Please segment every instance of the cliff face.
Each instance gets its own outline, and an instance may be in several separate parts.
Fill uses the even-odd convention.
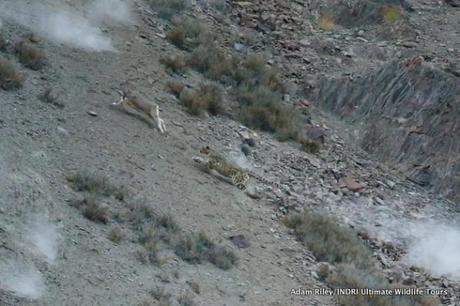
[[[344,118],[359,124],[361,133],[359,141],[364,149],[380,159],[398,167],[407,175],[408,179],[455,200],[460,200],[460,78],[454,74],[435,69],[418,58],[414,58],[401,62],[393,62],[385,65],[377,71],[356,80],[344,79],[321,79],[311,98],[323,109],[334,112]]]

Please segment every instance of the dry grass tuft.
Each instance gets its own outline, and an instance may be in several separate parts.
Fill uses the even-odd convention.
[[[194,264],[200,263],[206,260],[212,263],[223,270],[227,270],[236,264],[237,259],[235,254],[230,250],[223,246],[219,246],[214,243],[203,233],[199,233],[198,235],[190,235],[181,237],[175,244],[175,254],[185,261]]]
[[[166,86],[169,92],[170,92],[179,99],[180,95],[184,89],[185,88],[185,84],[183,82],[177,81],[172,80],[167,82]]]
[[[301,131],[300,120],[296,111],[291,107],[285,106],[281,104],[281,98],[280,94],[275,92],[264,86],[259,86],[255,88],[247,87],[240,87],[237,96],[241,105],[240,116],[240,121],[252,128],[273,133],[281,140],[286,140],[290,139],[295,140],[299,139],[299,131]]]
[[[392,24],[396,22],[402,18],[402,11],[400,7],[392,5],[382,6],[382,14],[384,21],[390,24]]]
[[[352,229],[339,225],[335,219],[322,215],[306,212],[289,217],[284,220],[285,225],[293,229],[296,236],[301,241],[312,251],[319,261],[326,261],[338,265],[332,271],[325,265],[320,271],[320,277],[332,288],[365,288],[380,289],[391,288],[386,278],[378,270],[378,265],[371,252],[363,243]],[[338,295],[340,305],[371,306],[382,306],[437,305],[433,299],[423,296],[389,296],[367,295]]]
[[[161,303],[169,303],[169,302],[171,298],[171,294],[167,293],[164,287],[162,287],[156,286],[156,287],[149,291],[150,294],[153,298]]]
[[[196,304],[194,301],[193,296],[190,292],[186,292],[186,293],[181,294],[177,299],[178,304],[181,306],[195,306]]]
[[[0,56],[0,87],[5,90],[10,90],[17,89],[22,87],[24,82],[24,78],[22,74],[18,71],[14,64]]]
[[[323,215],[306,212],[305,213],[291,216],[284,220],[285,225],[293,229],[298,239],[307,245],[307,246],[320,261],[326,261],[332,263],[352,263],[361,268],[371,268],[375,263],[372,257],[372,253],[360,240],[355,232],[347,227],[341,226],[333,218]]]
[[[232,76],[234,69],[234,62],[232,58],[228,56],[220,49],[216,47],[212,45],[202,45],[197,48],[192,52],[188,58],[188,65],[198,71],[202,73],[207,77],[213,80],[225,81],[226,76],[228,78]]]
[[[152,8],[153,9],[158,12],[159,17],[168,20],[172,18],[173,16],[181,13],[188,8],[188,4],[187,0],[147,0],[147,2]]]
[[[108,235],[108,239],[117,244],[118,244],[124,239],[124,235],[122,231],[119,227],[115,227],[111,229]]]
[[[84,170],[76,173],[67,177],[67,179],[71,186],[75,191],[82,192],[87,192],[99,196],[99,195],[108,197],[113,195],[117,200],[122,201],[126,199],[128,195],[126,189],[122,187],[117,187],[111,184],[106,177],[93,173]]]
[[[187,66],[186,64],[185,57],[181,55],[169,55],[160,58],[160,63],[164,65],[168,70],[174,73],[180,73],[185,71]]]
[[[45,66],[46,62],[46,56],[44,52],[36,47],[24,41],[20,41],[15,45],[14,49],[20,63],[22,63],[24,66],[33,70],[40,70]]]
[[[318,24],[319,28],[325,31],[332,31],[335,26],[335,21],[333,16],[328,14],[323,14],[325,15],[321,15],[318,20]]]
[[[218,115],[224,112],[222,95],[218,86],[213,84],[202,84],[198,89],[194,90],[183,90],[180,96],[180,100],[190,114],[200,116],[207,112],[212,115]]]
[[[82,211],[82,214],[88,219],[95,222],[100,222],[106,224],[109,219],[109,209],[107,205],[100,204],[99,199],[95,194],[87,193],[82,200],[73,202],[72,205]]]
[[[316,142],[305,138],[300,140],[299,141],[299,142],[301,145],[302,150],[305,152],[314,154],[319,153],[320,149],[320,145]]]
[[[335,270],[326,278],[326,283],[332,288],[366,288],[379,289],[402,288],[409,288],[399,284],[390,286],[388,282],[382,274],[378,272],[355,268],[357,267],[352,264],[339,264]],[[340,305],[369,306],[432,306],[439,305],[439,302],[434,297],[413,295],[415,296],[394,295],[390,296],[368,295],[338,295],[338,301]]]
[[[180,17],[173,20],[174,27],[167,33],[166,37],[169,42],[173,44],[177,47],[184,50],[192,50],[201,44],[207,44],[212,42],[212,38],[213,36],[208,29],[205,24],[196,18],[188,17]]]

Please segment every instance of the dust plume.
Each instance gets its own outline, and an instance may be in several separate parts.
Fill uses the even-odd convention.
[[[460,228],[456,228],[451,226],[435,224],[418,224],[413,229],[416,234],[409,246],[408,252],[403,261],[412,265],[422,267],[435,276],[440,276],[444,275],[453,280],[460,281]]]
[[[54,41],[63,43],[72,46],[88,50],[99,51],[115,51],[115,50],[109,37],[106,37],[100,29],[92,24],[85,17],[68,12],[62,11],[50,15],[47,17],[42,17],[40,21],[39,26],[42,34]]]
[[[89,17],[95,24],[99,24],[102,22],[114,22],[124,24],[129,24],[133,23],[134,17],[133,17],[130,5],[125,1],[119,0],[95,0],[88,5],[86,10]]]
[[[104,24],[112,22],[123,24],[132,23],[134,19],[128,2],[119,0],[94,0],[80,10],[67,4],[62,3],[62,1],[47,1],[30,3],[23,0],[6,2],[0,4],[0,17],[20,24],[57,43],[62,43],[69,46],[90,51],[116,51],[109,36],[99,28]]]
[[[37,214],[30,218],[26,224],[24,232],[26,240],[32,244],[34,250],[38,252],[45,257],[48,263],[53,263],[57,256],[58,250],[58,246],[59,234],[57,225],[51,223],[46,215],[42,214]]]
[[[33,299],[38,299],[45,293],[46,289],[41,273],[31,266],[26,265],[13,259],[5,261],[0,261],[0,289],[11,291],[18,296]]]

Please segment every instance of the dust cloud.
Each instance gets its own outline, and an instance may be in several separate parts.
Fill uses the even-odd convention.
[[[86,10],[90,20],[91,20],[96,24],[100,24],[103,22],[113,22],[123,24],[131,24],[135,21],[132,13],[131,6],[126,1],[118,0],[97,0],[92,2],[88,5]]]
[[[32,244],[34,251],[38,252],[45,257],[48,263],[53,263],[56,258],[58,253],[58,249],[59,233],[57,225],[50,222],[47,215],[43,214],[38,214],[30,217],[24,229],[26,241],[30,242]]]
[[[446,276],[453,280],[460,281],[460,228],[445,225],[435,224],[418,224],[412,229],[415,234],[410,245],[406,257],[402,260],[409,264],[420,267],[425,269],[435,276]]]
[[[55,42],[90,51],[116,51],[110,38],[106,33],[101,30],[101,26],[112,22],[123,24],[132,23],[134,19],[131,12],[129,2],[118,0],[95,0],[91,2],[82,10],[78,10],[59,1],[48,1],[29,3],[22,1],[12,1],[0,3],[0,17],[6,20],[11,20],[20,24]]]
[[[32,299],[38,299],[45,293],[46,289],[43,278],[40,272],[35,269],[34,267],[26,265],[13,259],[11,259],[4,261],[0,260],[0,288],[5,290],[12,291],[16,296]]]

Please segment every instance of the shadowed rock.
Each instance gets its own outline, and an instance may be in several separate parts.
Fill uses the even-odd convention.
[[[313,99],[321,108],[338,114],[344,119],[360,124],[361,130],[360,142],[363,148],[382,160],[395,163],[414,182],[454,199],[460,199],[460,79],[451,74],[434,68],[416,58],[400,62],[394,62],[386,65],[376,72],[353,81],[346,79],[323,79],[319,81],[316,91],[311,93]]]

